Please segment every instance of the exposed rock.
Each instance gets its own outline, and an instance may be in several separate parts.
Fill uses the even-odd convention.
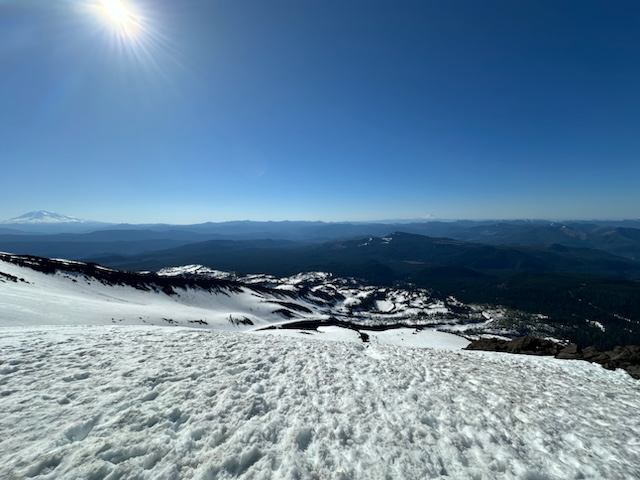
[[[482,338],[471,342],[466,348],[468,350],[479,350],[505,352],[520,354],[537,355],[547,355],[554,356],[561,348],[561,346],[552,341],[530,336],[526,336],[517,338],[513,340],[505,340],[494,338]]]
[[[577,344],[573,343],[569,343],[564,347],[556,354],[556,358],[563,359],[581,359],[583,354],[581,348]]]
[[[625,369],[633,378],[640,379],[640,346],[636,345],[618,346],[612,350],[604,352],[598,350],[592,346],[581,349],[578,345],[571,343],[564,347],[554,342],[530,336],[516,338],[510,341],[493,338],[484,338],[472,341],[465,349],[470,350],[481,350],[533,355],[545,355],[554,356],[559,359],[582,360],[600,364],[605,368],[612,370],[620,368]]]
[[[592,346],[584,348],[582,358],[577,358],[595,363],[603,364],[611,360],[606,352],[602,352],[598,350]]]
[[[627,366],[626,370],[633,378],[640,379],[640,366],[636,365],[633,365],[628,367]]]
[[[629,345],[625,346],[616,346],[612,351],[608,352],[608,354],[612,361],[623,363],[626,363],[630,365],[640,365],[640,346],[636,345]]]
[[[481,338],[473,341],[466,347],[466,350],[476,350],[491,351],[506,352],[508,342],[510,341],[496,338]]]
[[[510,353],[516,353],[532,355],[556,355],[561,348],[561,346],[555,342],[531,336],[527,336],[523,337],[517,338],[507,343],[507,351]]]

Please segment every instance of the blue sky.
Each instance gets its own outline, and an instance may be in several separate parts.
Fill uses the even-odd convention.
[[[40,208],[102,221],[186,223],[233,220],[364,220],[432,217],[474,219],[505,218],[594,219],[640,218],[640,3],[636,0],[596,1],[418,0],[129,0],[142,26],[134,37],[121,33],[96,11],[97,0],[0,0],[0,220]]]

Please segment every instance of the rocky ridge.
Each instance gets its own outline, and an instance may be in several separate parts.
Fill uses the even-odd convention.
[[[582,349],[574,343],[564,344],[532,336],[526,336],[509,340],[505,340],[497,338],[482,338],[472,341],[465,349],[470,350],[479,350],[531,355],[552,356],[559,359],[576,360],[582,360],[602,365],[606,369],[613,370],[621,368],[627,371],[633,378],[640,379],[640,345],[617,346],[607,351],[600,351],[591,346]]]

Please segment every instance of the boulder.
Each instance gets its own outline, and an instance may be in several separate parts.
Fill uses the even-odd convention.
[[[610,359],[609,355],[605,352],[601,352],[594,347],[590,346],[583,349],[583,354],[582,359],[587,361],[596,363],[603,364],[607,363]]]
[[[626,367],[626,371],[634,378],[636,379],[640,379],[640,366],[638,365],[633,365]]]
[[[510,340],[503,340],[495,338],[482,338],[471,342],[466,348],[468,350],[479,350],[505,352],[517,354],[538,355],[547,355],[554,356],[561,348],[561,346],[552,341],[530,336],[526,336]]]
[[[622,364],[631,366],[632,365],[636,366],[640,365],[640,346],[636,345],[629,345],[625,346],[616,346],[612,351],[608,352],[608,356],[610,357],[611,361]]]
[[[470,344],[464,349],[468,350],[476,350],[491,351],[506,352],[509,341],[496,338],[481,338],[476,340],[472,340]]]
[[[556,358],[561,359],[582,359],[583,357],[582,349],[578,345],[574,343],[568,343],[565,347],[561,348],[559,352],[556,354]]]
[[[552,341],[531,336],[526,336],[517,338],[507,343],[507,352],[512,353],[543,356],[547,355],[551,356],[556,355],[561,348],[558,344]]]
[[[640,379],[640,345],[615,346],[613,350],[603,352],[598,350],[592,346],[587,347],[580,351],[579,347],[570,344],[559,352],[555,357],[562,359],[572,359],[583,360],[599,364],[606,369],[613,370],[621,368],[625,370],[634,378]]]

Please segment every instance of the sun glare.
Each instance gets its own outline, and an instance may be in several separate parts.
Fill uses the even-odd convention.
[[[137,15],[133,7],[123,0],[101,0],[99,4],[99,10],[101,15],[111,28],[115,29],[117,33],[131,37],[136,36],[142,28],[141,18]]]
[[[136,72],[146,71],[153,74],[155,79],[159,76],[166,76],[170,64],[173,69],[181,64],[177,61],[175,45],[164,32],[161,23],[162,13],[154,10],[156,4],[142,0],[77,0],[78,19],[87,33],[94,36],[95,40],[101,43],[100,47],[106,51],[123,66],[131,66],[136,65]]]

